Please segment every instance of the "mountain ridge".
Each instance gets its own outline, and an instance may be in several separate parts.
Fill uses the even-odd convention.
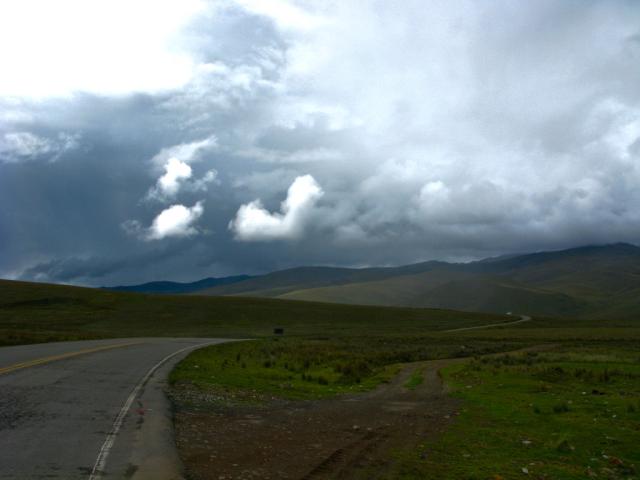
[[[109,287],[110,290],[150,293],[262,297],[335,303],[451,309],[492,313],[516,312],[537,315],[587,317],[628,317],[640,314],[640,247],[626,242],[600,245],[589,245],[560,250],[504,255],[463,263],[452,263],[434,260],[399,266],[354,268],[319,266],[300,266],[259,275],[238,275],[230,277],[209,278],[187,283],[173,282],[151,282],[139,285]]]
[[[141,284],[112,286],[110,287],[100,287],[105,290],[157,294],[172,294],[189,293],[217,286],[230,284],[247,280],[253,277],[246,275],[237,275],[226,277],[209,277],[192,282],[154,281],[148,282]]]
[[[640,247],[626,243],[591,245],[561,250],[502,256],[465,263],[453,263],[430,261],[396,267],[381,267],[356,269],[325,267],[301,267],[273,272],[244,281],[193,292],[199,295],[227,295],[252,296],[337,303],[438,308],[499,313],[510,311],[539,315],[556,315],[586,317],[599,317],[611,314],[625,317],[640,313],[640,297],[635,294],[640,291]]]

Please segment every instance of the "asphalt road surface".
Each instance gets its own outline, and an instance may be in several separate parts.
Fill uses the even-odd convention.
[[[92,479],[172,480],[181,478],[180,465],[174,445],[169,404],[163,390],[168,372],[175,363],[199,346],[227,341],[222,339],[156,338],[133,338],[127,339],[65,342],[0,348],[0,479]]]

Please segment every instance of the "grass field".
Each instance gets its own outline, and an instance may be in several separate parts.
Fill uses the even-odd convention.
[[[422,336],[395,336],[385,335],[376,337],[277,338],[227,344],[201,349],[191,354],[175,368],[170,377],[172,383],[187,382],[203,389],[224,390],[238,398],[267,399],[272,396],[291,399],[321,398],[338,394],[368,390],[397,373],[398,366],[404,363],[425,360],[476,355],[519,348],[520,343],[476,341],[461,344],[453,339],[444,339]],[[417,385],[421,380],[411,379]]]
[[[270,336],[274,327],[283,327],[288,336],[311,335],[340,336],[393,334],[397,332],[416,334],[450,328],[509,321],[509,317],[496,315],[467,313],[433,309],[388,308],[340,305],[267,299],[231,297],[164,296],[117,292],[57,285],[31,283],[0,280],[0,345],[104,337],[154,336],[209,337],[233,337],[240,338]]]
[[[413,480],[424,479],[500,480],[518,478],[551,479],[635,479],[640,471],[640,359],[640,329],[627,326],[619,328],[594,327],[590,322],[571,329],[561,320],[557,329],[551,328],[548,319],[512,327],[433,335],[262,339],[257,341],[211,347],[193,353],[180,363],[170,377],[174,385],[184,382],[206,392],[223,393],[212,397],[233,404],[245,399],[262,404],[276,398],[300,400],[322,398],[368,390],[394,376],[404,363],[430,359],[468,357],[466,361],[444,368],[442,375],[452,394],[461,400],[459,415],[441,436],[430,442],[408,439],[405,447],[389,452],[389,459],[383,461],[392,468],[376,478]],[[402,383],[405,389],[413,391],[423,383],[424,369],[418,368]],[[541,350],[524,353],[489,353],[515,350],[541,344]]]
[[[473,479],[525,478],[560,479],[606,478],[610,479],[637,478],[640,467],[640,353],[637,348],[603,344],[598,346],[578,347],[564,347],[555,351],[483,358],[450,367],[444,371],[445,381],[455,388],[455,395],[464,401],[460,417],[438,442],[397,453],[398,466],[392,478],[418,479],[430,478]]]

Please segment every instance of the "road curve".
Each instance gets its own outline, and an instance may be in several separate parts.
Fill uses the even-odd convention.
[[[74,342],[63,342],[0,348],[0,479],[132,479],[136,480],[157,479],[169,480],[181,478],[180,466],[174,445],[169,405],[163,390],[167,374],[173,365],[196,347],[228,341],[223,339],[183,338],[133,338]]]
[[[520,315],[520,319],[515,321],[483,325],[470,327],[466,327],[447,330],[442,331],[445,333],[465,331],[472,330],[483,329],[495,327],[499,327],[510,326],[530,321],[532,318],[526,315]]]

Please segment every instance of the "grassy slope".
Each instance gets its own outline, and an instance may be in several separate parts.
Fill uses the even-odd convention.
[[[580,312],[584,302],[563,293],[514,283],[507,278],[463,272],[445,272],[435,271],[417,275],[405,276],[382,281],[300,290],[288,293],[279,297],[289,299],[380,305],[409,305],[417,307],[449,308],[466,311],[506,312],[510,311],[525,312],[537,315],[574,315]]]
[[[384,277],[365,278],[363,270],[358,276],[349,277],[345,275],[340,281],[331,281],[328,277],[315,285],[303,280],[297,284],[291,270],[287,276],[287,285],[272,289],[268,289],[269,279],[277,276],[254,279],[255,284],[241,283],[234,286],[236,293],[241,291],[259,296],[275,296],[288,299],[358,304],[444,308],[468,311],[502,312],[509,311],[524,312],[536,315],[631,318],[640,314],[640,248],[628,245],[613,245],[604,247],[593,247],[520,256],[461,265],[437,264],[422,265],[420,269],[389,269]],[[226,294],[235,292],[214,291],[210,293]],[[260,289],[252,290],[258,284]]]
[[[464,313],[441,310],[367,307],[253,298],[229,297],[165,296],[107,291],[65,286],[0,280],[0,342],[4,344],[107,336],[216,336],[239,337],[270,335],[275,326],[284,327],[287,335],[341,335],[380,334],[401,332],[414,333],[471,325],[508,321],[504,316]]]
[[[335,285],[345,285],[353,283],[381,280],[402,275],[407,275],[431,270],[442,263],[438,262],[425,262],[417,264],[399,267],[379,268],[364,268],[360,269],[327,267],[300,267],[274,272],[232,285],[214,287],[202,290],[197,294],[206,295],[233,295],[256,296],[275,296],[282,295],[295,290]]]

